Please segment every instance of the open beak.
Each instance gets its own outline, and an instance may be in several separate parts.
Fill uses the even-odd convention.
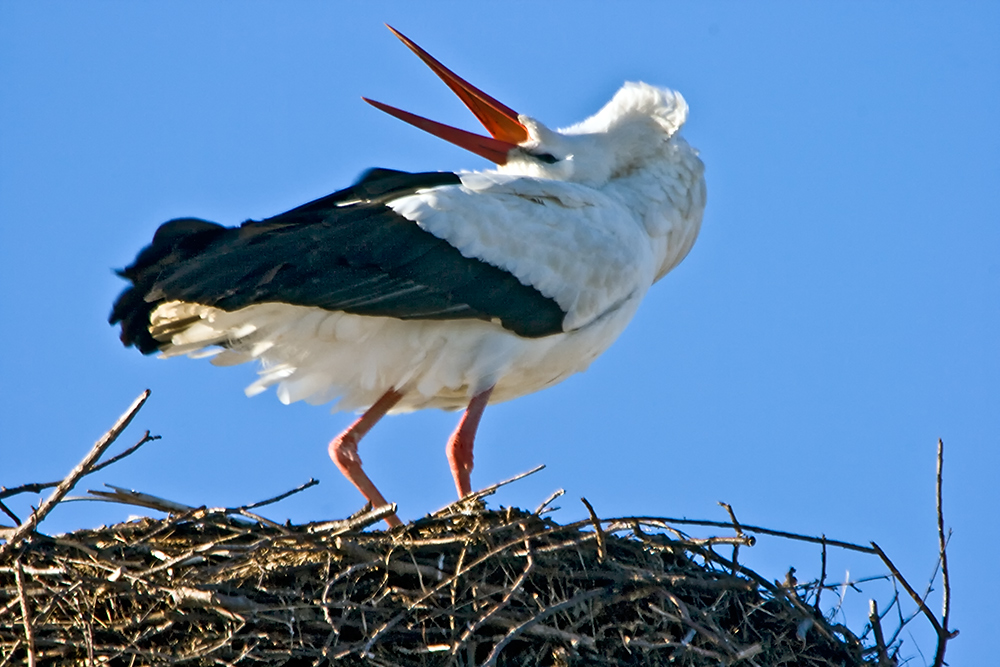
[[[459,77],[398,31],[387,25],[390,30],[440,77],[477,117],[493,137],[479,135],[436,122],[379,102],[363,98],[368,103],[383,111],[417,127],[501,165],[506,163],[510,151],[529,138],[528,130],[519,122],[517,113]]]

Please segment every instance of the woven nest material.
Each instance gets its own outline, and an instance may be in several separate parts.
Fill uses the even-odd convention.
[[[0,563],[0,656],[6,664],[20,664],[28,658],[28,627],[33,657],[41,664],[178,665],[322,665],[330,663],[384,665],[876,665],[873,655],[847,628],[833,625],[801,597],[794,582],[780,587],[733,563],[714,540],[694,540],[654,519],[625,519],[558,524],[540,514],[511,509],[488,511],[475,502],[457,505],[390,532],[360,530],[374,519],[294,526],[251,520],[220,510],[197,509],[163,520],[145,519],[51,538],[36,534],[13,549]]]

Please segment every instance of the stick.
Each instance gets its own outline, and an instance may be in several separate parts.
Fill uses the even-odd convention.
[[[880,558],[896,579],[904,588],[931,624],[939,638],[943,636],[944,632],[940,623],[921,598],[911,586],[881,548],[874,542],[871,543],[875,554]]]
[[[79,500],[97,500],[141,507],[151,509],[169,514],[177,514],[189,512],[198,509],[191,506],[133,490],[109,484],[104,484],[113,491],[87,490],[96,498],[84,497]]]
[[[597,537],[597,541],[598,561],[604,563],[606,554],[605,539],[604,532],[602,528],[601,523],[592,506],[586,498],[581,497],[581,500],[586,507],[590,515]]]
[[[869,618],[873,631],[878,653],[878,663],[879,667],[885,667],[892,664],[889,660],[883,632],[881,624],[881,618],[879,614],[878,605],[876,600],[872,599],[869,602],[870,609]]]
[[[770,535],[794,540],[828,545],[862,553],[877,554],[878,553],[874,548],[843,541],[829,539],[825,537],[817,537],[770,529],[758,526],[739,524],[743,531]],[[661,517],[643,516],[639,517],[621,517],[602,519],[603,523],[640,521],[644,523],[694,525],[725,528],[732,528],[734,524],[725,522]],[[573,523],[562,528],[567,529],[579,524],[583,525],[590,520]]]
[[[602,588],[581,593],[569,599],[544,609],[527,621],[509,631],[501,641],[495,645],[483,667],[494,667],[502,650],[519,635],[552,614],[571,608],[596,597],[607,594]]]
[[[25,493],[38,493],[45,489],[57,486],[61,482],[57,481],[42,483],[30,483],[11,488],[0,487],[0,500],[20,494]],[[134,445],[108,460],[95,465],[91,469],[88,474],[94,473],[132,454],[145,443],[161,439],[159,435],[151,436],[149,431],[147,430],[141,440]],[[2,508],[2,503],[0,503],[0,508]],[[16,521],[20,524],[20,519]]]
[[[514,476],[506,480],[502,481],[470,494],[461,499],[463,501],[474,499],[480,499],[493,494],[500,488],[510,484],[540,471],[546,467],[543,463],[530,470]]]
[[[291,490],[269,499],[246,505],[234,508],[227,508],[225,513],[230,513],[239,512],[245,510],[249,510],[275,503],[318,484],[320,482],[312,477],[307,482]]]
[[[949,631],[948,626],[950,611],[950,581],[946,549],[947,541],[945,536],[942,497],[943,475],[943,440],[939,438],[937,451],[936,488],[936,506],[939,541],[939,550],[942,572],[942,608],[943,606],[940,635],[934,662],[934,667],[939,667],[944,664],[945,647],[948,640],[957,635],[957,631]]]
[[[543,464],[532,469],[505,480],[471,493],[439,510],[433,513],[431,516],[439,516],[466,502],[477,500],[490,496],[500,488],[538,472],[547,466]]]
[[[15,525],[19,525],[21,522],[20,518],[15,514],[0,500],[0,510],[15,522]]]
[[[518,543],[525,542],[546,531],[542,529],[534,533],[530,533],[495,547],[483,555],[468,563],[461,563],[450,577],[446,578],[420,597],[410,602],[409,608],[398,614],[384,624],[374,632],[365,644],[360,653],[362,658],[367,658],[372,647],[380,640],[381,636],[405,618],[406,614],[411,610],[421,605],[446,587],[453,586],[459,577],[498,554],[511,548]],[[348,654],[343,652],[334,657],[342,657]],[[524,525],[521,521],[515,523]],[[354,650],[350,648],[349,653]]]
[[[744,534],[740,524],[731,505],[725,502],[720,501],[717,503],[726,510],[730,517],[734,529],[740,538],[744,538]],[[732,559],[733,563],[738,563],[740,541],[733,544],[733,552]],[[753,536],[749,536],[750,541],[748,546],[754,546],[756,540]],[[735,568],[732,572],[733,576],[737,574]]]
[[[34,529],[74,486],[80,478],[89,472],[99,458],[129,424],[148,398],[151,392],[147,389],[139,396],[109,430],[98,440],[87,454],[57,487],[35,512],[18,527],[5,544],[0,545],[0,559]]]
[[[397,506],[394,502],[389,504],[356,514],[345,520],[326,522],[308,525],[307,529],[309,533],[330,532],[332,536],[351,531],[361,530],[395,513]]]
[[[534,562],[529,545],[526,544],[527,560],[525,568],[501,600],[497,603],[487,612],[479,617],[474,623],[469,625],[463,633],[458,642],[451,649],[451,655],[456,655],[467,643],[469,638],[483,625],[508,605],[515,595],[519,593],[529,575],[534,569]]]
[[[29,667],[34,667],[36,663],[34,641],[34,636],[29,609],[27,596],[25,591],[23,574],[20,559],[15,562],[15,577],[19,596],[28,654],[28,663]]]
[[[820,602],[822,591],[824,587],[827,574],[827,550],[825,540],[825,535],[823,535],[824,541],[822,545],[821,558],[821,574],[819,579],[814,607],[818,612],[820,609]]]
[[[565,494],[565,489],[559,489],[554,492],[536,508],[533,514],[540,516],[543,512],[547,511],[548,506],[558,498]]]
[[[161,439],[160,435],[151,435],[148,429],[139,442],[109,459],[94,466],[90,472],[93,473],[111,465],[137,451],[139,447],[149,442]]]
[[[735,515],[735,513],[730,504],[720,501],[717,503],[724,508],[729,514],[733,527],[739,536],[743,534],[742,528],[740,524]]]

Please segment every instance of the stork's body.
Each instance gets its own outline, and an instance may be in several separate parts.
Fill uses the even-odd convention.
[[[697,236],[705,201],[702,161],[678,134],[688,109],[679,94],[643,84],[626,84],[599,113],[576,126],[557,132],[501,106],[430,59],[431,64],[493,132],[495,139],[447,135],[450,130],[383,105],[378,106],[500,163],[499,169],[479,172],[414,174],[374,169],[354,186],[275,217],[230,228],[190,219],[167,222],[124,275],[134,283],[117,301],[111,321],[122,322],[122,342],[167,355],[217,353],[212,362],[223,365],[260,360],[260,377],[246,392],[253,395],[275,384],[281,401],[337,402],[336,408],[367,411],[353,426],[331,443],[331,458],[375,506],[387,502],[361,469],[356,444],[383,414],[431,407],[467,410],[447,449],[459,496],[469,493],[474,433],[486,404],[508,400],[551,386],[586,368],[624,330],[650,286],[684,258]],[[431,58],[404,39],[426,61]]]

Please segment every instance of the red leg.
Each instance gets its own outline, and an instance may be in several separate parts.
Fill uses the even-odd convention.
[[[357,450],[358,444],[363,436],[403,397],[403,393],[390,389],[355,422],[346,430],[330,442],[328,450],[331,458],[347,479],[354,484],[366,499],[376,508],[389,504],[362,469],[362,463]],[[384,520],[391,527],[403,525],[394,513]]]
[[[492,386],[472,398],[458,426],[449,439],[446,452],[455,482],[459,497],[463,498],[471,493],[471,482],[470,475],[473,468],[473,453],[474,441],[479,423],[493,390]]]

